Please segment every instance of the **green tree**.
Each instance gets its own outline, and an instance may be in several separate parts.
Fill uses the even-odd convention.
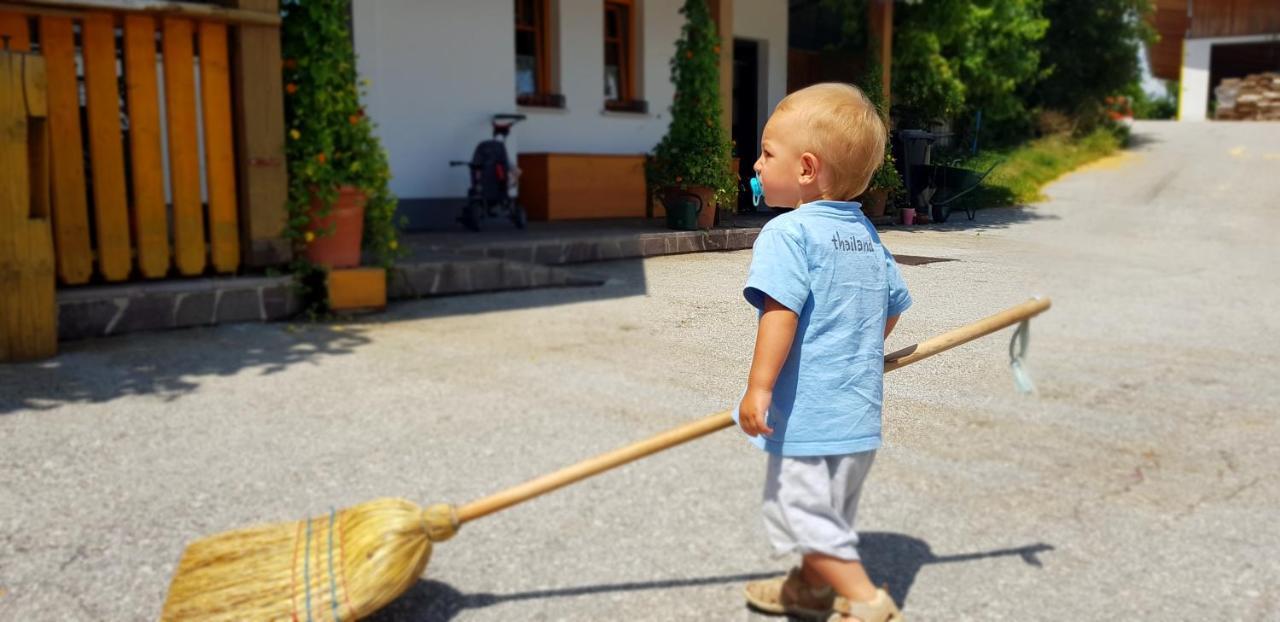
[[[1153,96],[1144,91],[1140,83],[1136,81],[1126,88],[1126,92],[1132,100],[1132,108],[1135,119],[1174,119],[1177,114],[1177,100],[1179,88],[1179,81],[1164,81],[1165,94]]]
[[[881,60],[873,41],[866,56],[866,67],[862,75],[860,87],[877,110],[884,121],[885,127],[889,128],[890,111],[885,101],[883,87],[883,73]],[[903,189],[903,182],[898,173],[892,153],[892,141],[886,141],[883,161],[870,180],[869,189],[886,191],[890,197],[896,197]]]
[[[1024,123],[1029,114],[1023,90],[1042,76],[1039,42],[1050,25],[1041,12],[1041,0],[926,0],[921,2],[901,4],[896,7],[893,70],[893,87],[896,103],[906,107],[906,111],[924,119],[966,119],[980,109],[986,120],[984,124],[1013,126]]]
[[[1150,0],[1044,0],[1043,12],[1051,25],[1038,46],[1040,58],[1046,74],[1032,92],[1032,99],[1037,105],[1061,111],[1073,116],[1088,115],[1097,110],[1107,96],[1116,95],[1129,91],[1140,80],[1139,46],[1155,35],[1145,17],[1152,9]]]
[[[721,52],[717,30],[705,0],[686,0],[680,11],[686,19],[671,62],[671,79],[675,89],[671,110],[671,122],[667,133],[655,148],[654,157],[648,171],[649,181],[654,190],[669,186],[706,186],[716,190],[716,200],[723,205],[729,205],[736,189],[736,179],[731,167],[731,144],[721,123],[719,56]]]

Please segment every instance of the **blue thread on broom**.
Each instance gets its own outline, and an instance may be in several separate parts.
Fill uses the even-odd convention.
[[[304,580],[306,595],[307,622],[312,622],[311,605],[309,567],[309,562],[311,535],[311,519],[307,519],[306,542],[305,540],[306,551],[304,555]]]
[[[339,604],[336,586],[336,581],[333,562],[333,534],[336,511],[337,510],[331,507],[331,511],[329,525],[328,544],[329,568],[329,575],[331,586],[333,614],[336,622],[341,622],[341,618],[339,614]]]

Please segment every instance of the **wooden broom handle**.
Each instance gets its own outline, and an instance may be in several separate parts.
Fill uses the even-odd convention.
[[[457,509],[456,517],[459,525],[523,502],[586,478],[734,425],[731,409],[685,424],[642,441],[609,452],[464,505]],[[891,371],[997,331],[1037,315],[1050,307],[1050,300],[1046,298],[1035,298],[979,321],[894,352],[885,356],[885,372]]]

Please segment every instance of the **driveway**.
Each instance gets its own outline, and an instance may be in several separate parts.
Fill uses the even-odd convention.
[[[1015,393],[1007,363],[1007,331],[889,375],[886,381],[886,443],[873,468],[860,515],[863,554],[875,580],[888,582],[911,620],[1088,620],[1280,620],[1280,483],[1280,399],[1273,385],[1280,366],[1280,285],[1275,215],[1280,189],[1280,124],[1138,123],[1135,149],[1058,180],[1040,205],[980,212],[976,221],[883,233],[894,253],[954,260],[902,268],[916,300],[889,345],[906,345],[1042,293],[1054,297],[1054,308],[1033,323],[1030,363],[1039,391],[1033,398]],[[461,503],[733,404],[746,380],[755,316],[739,296],[750,255],[745,250],[590,265],[612,280],[603,287],[504,293],[404,303],[369,321],[324,325],[241,325],[71,343],[51,362],[0,367],[0,620],[155,620],[183,545],[199,536],[258,522],[295,519],[381,496]],[[742,607],[741,583],[784,570],[788,562],[769,557],[757,511],[764,459],[734,431],[727,431],[476,522],[436,548],[424,579],[376,620],[763,620]]]

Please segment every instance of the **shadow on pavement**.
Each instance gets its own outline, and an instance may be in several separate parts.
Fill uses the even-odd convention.
[[[888,584],[890,592],[896,602],[905,606],[911,588],[921,568],[929,564],[965,562],[996,557],[1018,556],[1027,564],[1038,568],[1042,566],[1037,554],[1054,550],[1053,546],[1041,543],[1020,547],[979,552],[937,556],[925,541],[903,534],[880,532],[867,532],[860,534],[859,549],[872,580],[877,585]]]
[[[476,292],[484,295],[464,294],[404,300],[392,302],[386,313],[372,316],[361,322],[380,323],[525,309],[645,295],[648,290],[643,259],[636,258],[558,266],[575,274],[604,282],[603,285],[574,285],[492,292]]]
[[[149,335],[133,335],[62,343],[60,356],[43,362],[0,365],[0,416],[23,410],[47,410],[67,404],[100,403],[131,395],[157,395],[170,402],[198,389],[203,376],[232,376],[252,367],[259,376],[270,376],[290,366],[330,356],[349,354],[370,341],[359,326],[312,324],[241,324],[209,328],[184,329]]]
[[[1041,220],[1059,220],[1060,216],[1041,213],[1029,206],[1014,206],[1010,207],[993,207],[977,209],[974,221],[969,219],[962,208],[957,207],[952,210],[946,223],[934,223],[920,226],[908,227],[891,226],[883,229],[911,233],[920,233],[932,231],[950,232],[954,231],[987,230],[1007,229],[1013,226]],[[1011,205],[1011,199],[1000,198],[984,204]],[[973,200],[987,201],[979,197]]]
[[[730,583],[742,583],[775,576],[777,572],[759,572],[755,573],[677,580],[619,583],[594,585],[496,595],[487,593],[463,594],[448,584],[432,580],[421,580],[407,592],[368,620],[372,622],[440,622],[451,620],[463,611],[469,609],[479,609],[507,602],[568,597],[615,592],[627,592],[668,589]]]
[[[1129,136],[1124,146],[1124,150],[1142,150],[1143,147],[1164,142],[1153,134],[1139,131],[1134,131]]]
[[[420,580],[407,592],[368,620],[372,622],[446,622],[468,609],[479,609],[503,603],[610,593],[670,589],[746,582],[777,576],[779,571],[687,579],[603,584],[503,594],[478,593],[466,594],[443,582],[432,580]],[[1038,554],[1054,550],[1053,546],[1042,543],[1007,549],[938,556],[924,540],[901,534],[881,532],[868,532],[860,535],[859,549],[873,582],[878,585],[887,584],[895,601],[905,608],[911,587],[922,567],[929,564],[966,562],[989,558],[1013,556],[1019,557],[1029,566],[1042,567]]]

